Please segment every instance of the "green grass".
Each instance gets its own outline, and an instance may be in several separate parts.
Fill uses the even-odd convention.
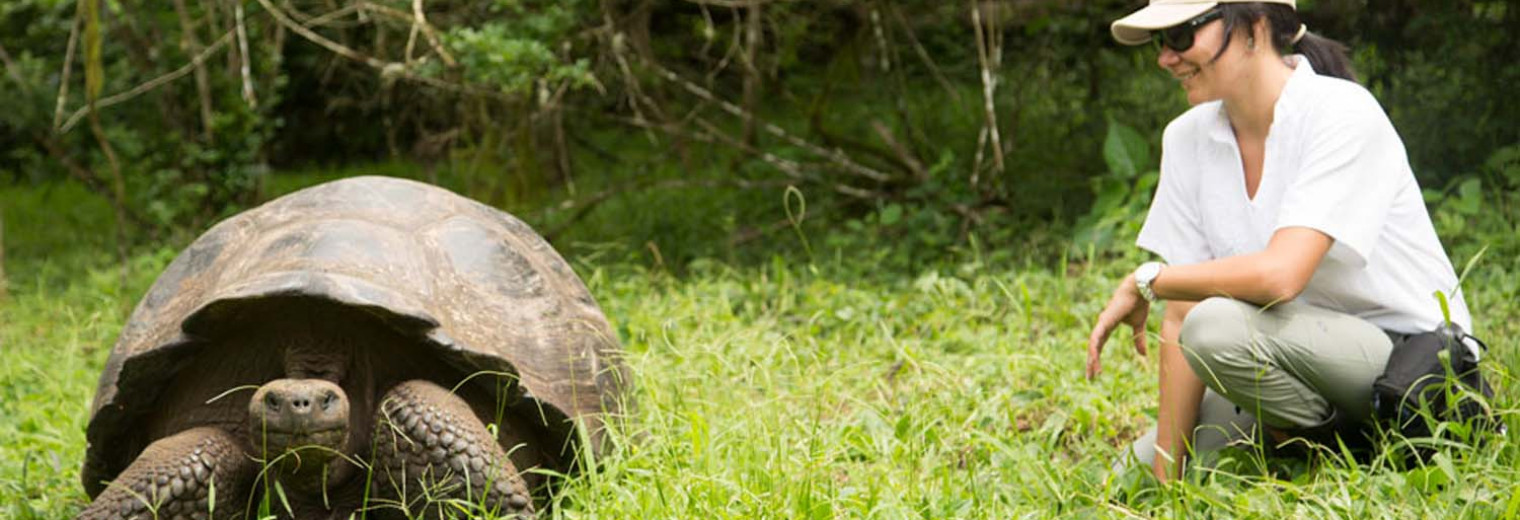
[[[1066,518],[1123,517],[1376,518],[1520,518],[1520,424],[1514,410],[1519,274],[1503,260],[1485,259],[1467,281],[1468,300],[1493,351],[1490,364],[1512,432],[1476,450],[1446,450],[1427,468],[1395,470],[1385,464],[1349,465],[1332,459],[1273,472],[1194,472],[1188,481],[1160,488],[1137,485],[1143,479],[1109,477],[1109,464],[1153,420],[1156,360],[1135,357],[1123,336],[1110,341],[1104,377],[1092,383],[1082,378],[1085,338],[1093,317],[1130,260],[1067,264],[962,247],[927,268],[880,269],[869,249],[892,250],[843,233],[829,240],[813,235],[814,258],[793,252],[746,264],[699,259],[675,273],[645,255],[642,241],[563,246],[621,336],[636,383],[634,417],[614,434],[615,448],[596,461],[596,470],[573,477],[552,500],[557,518]],[[124,271],[115,264],[106,209],[75,188],[2,188],[12,295],[0,312],[0,518],[68,518],[87,504],[77,476],[96,376],[126,314],[182,243],[136,251]],[[789,230],[774,241],[798,240]]]

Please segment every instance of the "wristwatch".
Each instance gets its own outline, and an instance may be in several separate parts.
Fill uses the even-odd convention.
[[[1158,299],[1151,285],[1165,266],[1164,262],[1145,262],[1137,268],[1134,273],[1137,288],[1141,295],[1149,302],[1153,303]]]

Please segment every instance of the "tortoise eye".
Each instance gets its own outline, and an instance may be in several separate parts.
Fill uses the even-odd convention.
[[[271,410],[278,410],[280,406],[280,403],[278,398],[271,394],[266,394],[264,400],[265,405]]]
[[[336,400],[336,395],[331,392],[327,392],[321,404],[323,410],[328,410]]]

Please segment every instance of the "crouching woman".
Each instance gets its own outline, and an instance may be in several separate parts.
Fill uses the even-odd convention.
[[[1246,2],[1228,1],[1151,0],[1150,5],[1111,24],[1114,38],[1127,45],[1157,42],[1157,64],[1179,82],[1193,107],[1171,122],[1164,131],[1160,181],[1137,244],[1166,261],[1144,263],[1121,283],[1099,316],[1089,338],[1087,371],[1090,378],[1100,371],[1100,353],[1111,332],[1123,324],[1133,328],[1135,347],[1143,354],[1149,303],[1166,302],[1161,332],[1159,417],[1157,427],[1134,444],[1133,454],[1164,480],[1179,476],[1186,456],[1234,442],[1317,436],[1370,420],[1372,383],[1382,373],[1396,336],[1434,330],[1444,318],[1433,292],[1452,293],[1458,281],[1428,215],[1400,138],[1374,97],[1354,80],[1343,45],[1305,31],[1292,0]],[[1450,296],[1450,320],[1471,331],[1470,315],[1459,293]]]

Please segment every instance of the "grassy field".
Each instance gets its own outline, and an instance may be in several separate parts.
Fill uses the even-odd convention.
[[[1102,379],[1083,380],[1084,339],[1107,294],[1131,261],[1069,262],[984,254],[973,248],[947,253],[936,263],[908,271],[860,261],[868,240],[834,249],[816,239],[814,255],[782,254],[757,263],[698,260],[675,273],[641,255],[643,243],[569,243],[570,259],[618,329],[636,380],[637,417],[615,435],[616,448],[552,497],[555,518],[1125,518],[1129,517],[1308,518],[1520,518],[1520,424],[1515,413],[1520,274],[1511,259],[1489,259],[1477,265],[1466,286],[1479,328],[1493,347],[1491,374],[1499,385],[1510,433],[1477,449],[1443,449],[1428,465],[1396,470],[1385,459],[1358,465],[1327,457],[1309,464],[1274,461],[1269,470],[1193,471],[1187,481],[1157,488],[1136,473],[1111,475],[1108,466],[1154,419],[1155,360],[1135,357],[1122,335],[1111,342]],[[87,503],[78,479],[88,409],[99,370],[124,317],[184,239],[136,251],[119,267],[110,238],[109,212],[75,187],[3,188],[10,294],[0,311],[0,519],[69,518]]]

